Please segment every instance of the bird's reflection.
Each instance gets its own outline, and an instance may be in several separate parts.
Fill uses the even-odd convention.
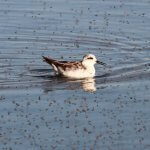
[[[95,82],[95,78],[86,78],[88,79],[84,79],[81,83],[83,90],[87,92],[95,92],[96,90]]]
[[[82,89],[87,92],[95,92],[96,90],[95,82],[95,78],[88,78],[77,80],[70,79],[66,78],[58,77],[49,77],[49,80],[45,80],[45,83],[44,81],[42,85],[44,92],[48,93],[46,92],[57,90],[75,90]]]
[[[108,73],[106,73],[100,76],[96,76],[93,78],[75,79],[66,78],[61,76],[57,76],[52,74],[50,69],[33,69],[29,71],[32,73],[32,77],[40,78],[41,80],[40,85],[45,93],[50,92],[48,91],[65,90],[77,90],[82,89],[87,92],[96,92],[97,88],[96,87],[96,82],[100,87],[97,89],[103,88],[105,87],[101,85],[110,81],[108,77],[109,76],[111,75]]]

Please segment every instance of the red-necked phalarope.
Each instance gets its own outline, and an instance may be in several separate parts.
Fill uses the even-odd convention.
[[[70,62],[66,61],[60,61],[47,57],[43,56],[44,61],[51,65],[57,74],[62,75],[66,77],[72,78],[76,78],[80,79],[81,78],[85,78],[94,77],[95,75],[95,69],[94,65],[97,63],[102,64],[100,65],[104,65],[104,63],[97,60],[95,56],[92,54],[88,54],[84,56],[82,61],[74,61]]]

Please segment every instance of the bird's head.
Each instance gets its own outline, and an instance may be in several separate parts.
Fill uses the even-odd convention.
[[[95,56],[96,55],[90,54],[85,55],[83,58],[83,62],[82,60],[83,65],[88,66],[92,66],[96,64],[97,63],[103,65],[104,65],[104,63],[100,61],[97,60]]]

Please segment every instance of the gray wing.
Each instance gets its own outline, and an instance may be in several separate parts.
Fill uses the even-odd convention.
[[[47,57],[43,56],[44,61],[53,66],[54,67],[55,65],[56,68],[60,68],[59,67],[65,71],[65,70],[73,68],[74,69],[80,69],[78,68],[82,69],[85,69],[83,65],[82,66],[82,62],[74,62],[62,61],[58,61],[54,59]]]
[[[44,61],[49,64],[52,65],[52,64],[57,65],[60,63],[56,60],[48,57],[42,56],[43,57],[43,61]]]

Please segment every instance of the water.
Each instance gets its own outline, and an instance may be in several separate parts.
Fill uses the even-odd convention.
[[[150,0],[144,0],[122,1],[114,0],[81,0],[28,0],[24,1],[16,0],[1,0],[0,3],[0,149],[13,149],[18,150],[22,149],[50,150],[48,149],[65,150],[92,149],[97,150],[101,149],[106,150],[134,150],[149,150],[150,130],[150,93],[150,27]],[[57,59],[70,60],[76,60],[81,59],[87,53],[93,53],[99,59],[107,64],[106,68],[96,65],[97,74],[94,79],[86,80],[70,80],[53,76],[53,72],[51,68],[42,61],[42,56],[50,56]]]

